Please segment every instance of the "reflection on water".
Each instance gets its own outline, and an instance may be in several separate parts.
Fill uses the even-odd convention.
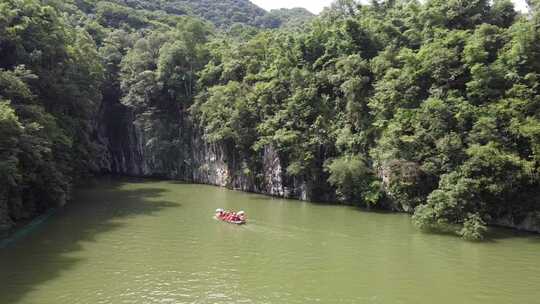
[[[450,236],[423,234],[414,229],[407,215],[368,213],[347,207],[318,205],[303,202],[275,199],[208,186],[137,180],[103,181],[77,192],[75,200],[26,237],[0,250],[0,303],[303,303],[538,303],[540,295],[540,237],[499,230],[488,243],[469,243]],[[218,207],[246,210],[249,221],[248,225],[238,226],[216,221],[211,214]]]

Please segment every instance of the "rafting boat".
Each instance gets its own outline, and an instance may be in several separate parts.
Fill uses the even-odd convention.
[[[246,221],[244,220],[229,220],[219,217],[217,218],[220,220],[228,223],[240,225],[246,224]]]
[[[235,212],[227,212],[222,209],[217,209],[216,212],[215,218],[221,221],[222,221],[233,224],[240,225],[246,224],[245,214],[243,211]]]

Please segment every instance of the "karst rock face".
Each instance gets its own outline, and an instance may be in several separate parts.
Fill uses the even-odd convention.
[[[114,103],[103,106],[97,125],[99,141],[107,148],[103,158],[101,172],[110,174],[143,177],[159,177],[183,180],[191,182],[215,185],[243,191],[260,193],[279,197],[292,198],[304,200],[326,200],[325,196],[318,196],[314,183],[300,178],[287,177],[284,171],[284,166],[278,152],[269,145],[254,157],[258,166],[250,167],[235,148],[225,143],[208,143],[201,132],[184,112],[175,113],[176,121],[169,119],[167,125],[156,127],[155,121],[150,129],[145,118],[134,114],[133,109],[120,103]],[[174,143],[167,153],[163,153],[163,147],[156,143],[156,138],[162,137],[159,130],[168,130],[172,128],[176,129],[175,135],[169,138],[168,143]]]

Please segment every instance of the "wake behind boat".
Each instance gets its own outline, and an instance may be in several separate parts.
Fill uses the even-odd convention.
[[[215,219],[216,218],[217,219],[225,222],[239,225],[246,224],[246,219],[245,212],[243,211],[234,212],[232,211],[224,211],[226,210],[219,208],[221,209],[216,209]]]

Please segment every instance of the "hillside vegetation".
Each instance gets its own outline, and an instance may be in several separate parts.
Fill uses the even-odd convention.
[[[397,204],[404,210],[414,213],[413,222],[422,229],[455,229],[455,225],[462,226],[456,232],[468,239],[481,239],[487,223],[504,217],[519,218],[539,208],[539,105],[540,40],[537,14],[529,19],[516,14],[510,1],[432,1],[422,4],[416,1],[388,1],[362,6],[342,0],[312,23],[309,31],[293,34],[278,32],[260,34],[248,41],[232,45],[225,41],[212,49],[210,63],[200,72],[200,91],[191,110],[210,142],[228,141],[234,144],[250,162],[262,147],[269,145],[277,148],[288,164],[287,173],[292,176],[304,176],[319,184],[321,179],[328,181],[342,200],[372,207]]]
[[[100,169],[107,156],[96,134],[96,117],[103,102],[118,100],[132,110],[149,136],[159,159],[180,158],[185,145],[177,134],[187,120],[193,122],[207,142],[230,147],[248,169],[261,167],[261,150],[273,146],[286,168],[287,177],[302,177],[322,193],[331,193],[340,201],[366,207],[398,209],[413,213],[413,221],[419,228],[429,230],[450,230],[470,240],[482,239],[488,224],[507,217],[518,221],[540,212],[540,45],[540,19],[534,2],[530,17],[517,14],[510,0],[430,0],[422,2],[412,0],[372,1],[371,5],[359,5],[353,1],[341,0],[309,22],[309,15],[298,11],[310,25],[302,30],[261,30],[249,25],[273,28],[292,22],[288,11],[270,12],[281,23],[262,22],[269,15],[246,1],[231,1],[227,9],[210,1],[67,1],[7,0],[0,4],[0,178],[0,212],[11,216],[1,226],[66,200],[73,180]],[[210,23],[188,16],[193,13],[220,26],[241,23],[218,32]]]
[[[264,28],[276,28],[288,26],[296,26],[313,17],[313,15],[304,9],[285,9],[268,12],[255,5],[248,0],[223,0],[217,1],[211,0],[107,0],[77,0],[73,3],[87,14],[109,25],[119,26],[124,23],[131,27],[138,28],[148,24],[150,20],[162,19],[166,16],[194,16],[210,22],[219,28],[227,28],[235,24],[241,24]]]

